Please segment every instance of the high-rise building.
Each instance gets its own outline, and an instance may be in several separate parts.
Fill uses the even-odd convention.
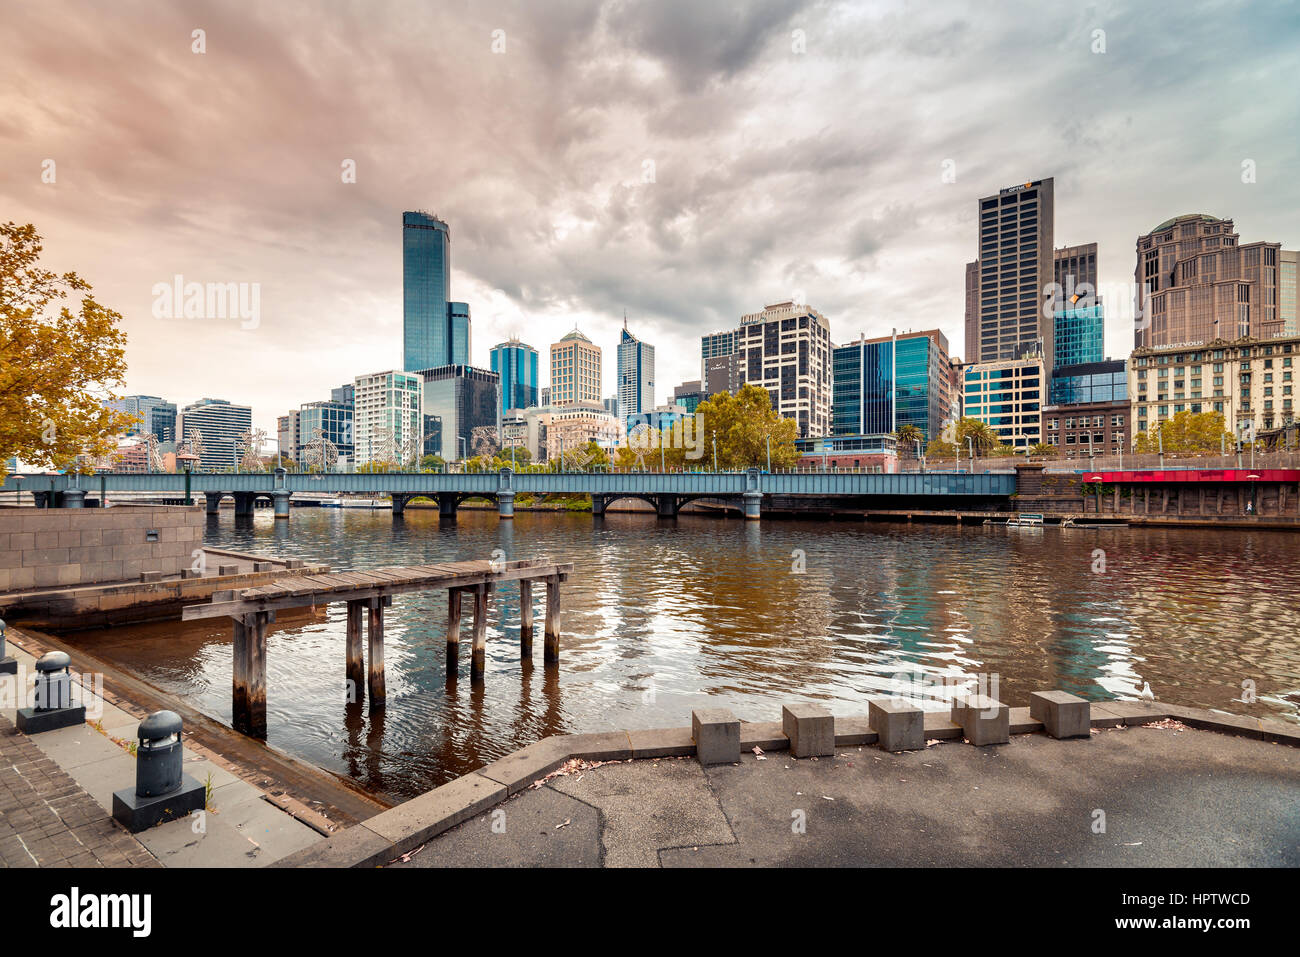
[[[620,415],[625,423],[635,416],[639,416],[654,408],[655,370],[655,350],[653,346],[638,339],[629,332],[625,317],[617,352],[617,383]]]
[[[138,417],[140,421],[128,429],[124,434],[133,435],[154,434],[160,443],[175,442],[176,435],[177,406],[156,396],[132,395],[109,401],[104,404],[109,408]]]
[[[1300,325],[1298,325],[1297,306],[1298,282],[1297,269],[1300,252],[1293,250],[1281,250],[1279,254],[1279,278],[1280,282],[1279,299],[1279,313],[1282,329],[1282,335],[1289,336],[1300,335]]]
[[[1131,418],[1128,396],[1128,384],[1125,360],[1102,360],[1082,364],[1058,366],[1051,376],[1049,402],[1043,408],[1044,442],[1053,445],[1063,457],[1072,458],[1094,455],[1114,455],[1129,449]]]
[[[354,453],[357,467],[380,463],[410,464],[422,454],[424,421],[421,414],[422,382],[420,375],[398,370],[388,370],[354,378],[354,414],[353,421]]]
[[[178,441],[191,441],[196,431],[201,432],[202,448],[199,468],[204,471],[216,471],[237,468],[241,454],[240,443],[241,437],[252,428],[251,406],[238,405],[225,400],[204,398],[182,409],[180,416],[180,428],[184,431]]]
[[[712,356],[704,360],[704,377],[706,392],[725,391],[713,387],[734,371],[734,380],[726,387],[728,392],[747,383],[766,389],[771,397],[772,406],[781,416],[796,420],[800,438],[829,435],[832,397],[831,348],[828,319],[807,305],[785,301],[766,306],[762,311],[742,316],[740,327],[732,333],[735,345],[733,354]],[[724,341],[725,332],[703,337],[702,343]]]
[[[603,407],[606,413],[619,420],[619,415],[620,405],[618,395],[606,397],[603,401]]]
[[[1015,358],[1041,342],[1042,354],[1051,357],[1054,332],[1049,301],[1055,276],[1054,253],[1054,179],[1048,178],[1001,189],[999,193],[979,199],[979,338],[966,344],[967,361],[972,362]]]
[[[440,449],[434,453],[449,461],[459,461],[485,452],[484,443],[490,444],[492,453],[501,447],[501,376],[494,371],[462,365],[423,370],[420,374],[423,381],[423,414],[439,419]]]
[[[558,408],[580,404],[601,406],[601,350],[576,328],[550,347],[550,406]]]
[[[1052,364],[1053,369],[1065,366],[1099,362],[1104,359],[1104,313],[1101,303],[1085,307],[1057,307],[1054,313],[1053,359]]]
[[[738,332],[733,329],[701,336],[701,381],[707,382],[709,377],[708,372],[709,359],[732,356],[736,353]],[[714,368],[720,367],[715,363]]]
[[[449,301],[450,283],[450,231],[445,222],[424,211],[403,212],[403,357],[405,371],[468,363],[470,354],[470,313],[467,303]]]
[[[539,406],[544,407],[549,407],[551,390],[549,386],[547,387],[542,387],[539,391]]]
[[[1242,245],[1232,220],[1201,214],[1187,214],[1167,220],[1136,240],[1135,344],[1138,348],[1205,344],[1217,339],[1232,341],[1245,336],[1266,340],[1285,333],[1285,320],[1282,314],[1282,251],[1279,243],[1259,242]]]
[[[282,458],[298,463],[299,435],[299,420],[300,414],[299,410],[292,410],[285,415],[277,417],[277,446]]]
[[[1077,304],[1080,299],[1095,298],[1098,293],[1097,254],[1098,248],[1096,242],[1055,249],[1053,255],[1054,280],[1058,292],[1056,306],[1065,308]]]
[[[706,400],[709,396],[704,391],[701,380],[691,380],[679,384],[673,391],[673,403],[682,407],[689,413],[694,413],[701,402]]]
[[[862,338],[834,349],[832,359],[833,383],[832,435],[877,435],[895,432],[908,424],[919,428],[927,441],[937,438],[951,414],[951,365],[946,337],[936,330],[870,339]]]
[[[970,355],[978,355],[980,338],[980,264],[977,260],[966,264],[964,285],[965,295],[964,325],[965,349]]]
[[[1002,442],[1023,452],[1042,441],[1042,413],[1048,369],[1041,355],[1028,353],[1021,358],[969,364],[962,367],[963,395],[963,416],[977,419],[986,423],[998,434]]]
[[[513,410],[520,410],[536,406],[539,398],[539,354],[534,348],[515,339],[494,345],[490,355],[490,369],[499,375],[501,384],[501,409],[503,416]]]
[[[303,447],[317,439],[317,429],[323,438],[334,445],[339,455],[339,468],[344,469],[355,460],[354,433],[355,385],[350,383],[331,391],[331,400],[305,403],[300,407],[297,416],[298,443],[292,456],[295,461],[301,464]]]

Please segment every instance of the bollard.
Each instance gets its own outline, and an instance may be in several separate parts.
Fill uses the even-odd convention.
[[[71,659],[65,652],[53,651],[46,654],[35,663],[36,676],[34,694],[34,707],[17,709],[16,727],[22,733],[35,734],[85,723],[85,704],[74,706],[72,700]]]
[[[0,618],[0,674],[17,674],[17,664],[16,659],[6,656],[6,650],[5,633],[8,625]]]
[[[162,710],[151,714],[138,726],[136,785],[113,793],[112,816],[134,833],[206,808],[206,787],[183,772],[183,720],[174,711]]]

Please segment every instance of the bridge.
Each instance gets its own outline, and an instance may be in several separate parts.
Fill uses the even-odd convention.
[[[759,520],[765,501],[804,502],[815,506],[971,509],[1007,507],[1016,487],[1016,475],[1009,473],[964,473],[766,472],[755,469],[731,472],[517,472],[507,468],[492,473],[290,473],[278,468],[274,473],[100,473],[93,475],[9,475],[0,489],[0,498],[30,494],[41,507],[75,507],[105,503],[112,492],[155,493],[193,502],[201,494],[211,515],[226,496],[234,497],[237,515],[251,515],[259,499],[271,501],[276,518],[288,519],[292,495],[390,495],[395,516],[401,516],[407,503],[418,496],[436,500],[442,517],[454,518],[457,506],[466,499],[481,498],[496,502],[500,519],[513,519],[516,495],[591,494],[594,516],[602,517],[609,505],[624,498],[649,502],[661,518],[675,518],[683,504],[701,499],[737,505],[746,519]]]

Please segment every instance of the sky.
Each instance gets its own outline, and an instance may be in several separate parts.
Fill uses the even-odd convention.
[[[34,223],[45,240],[44,266],[81,273],[101,302],[123,313],[129,366],[125,392],[159,395],[183,405],[205,395],[253,405],[254,424],[275,435],[275,417],[363,374],[402,366],[401,211],[427,208],[451,224],[453,298],[471,304],[473,364],[486,366],[492,345],[515,335],[547,356],[549,344],[576,326],[604,349],[605,394],[614,394],[615,345],[625,312],[632,332],[657,347],[656,400],[699,374],[699,336],[737,325],[741,315],[793,297],[827,316],[834,341],[939,327],[963,356],[964,263],[975,258],[977,200],[1013,183],[1055,177],[1055,245],[1098,242],[1101,287],[1132,283],[1135,237],[1177,214],[1200,212],[1233,218],[1244,240],[1300,245],[1300,15],[1291,2],[805,2],[798,0],[363,2],[0,2],[0,220]],[[161,293],[180,276],[185,283],[244,284],[246,311],[187,317]],[[1107,354],[1119,357],[1131,350],[1131,307],[1108,297]]]

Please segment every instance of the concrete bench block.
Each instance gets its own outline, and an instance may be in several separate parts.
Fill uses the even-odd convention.
[[[782,730],[789,740],[791,753],[797,758],[833,755],[835,750],[834,716],[825,707],[815,704],[801,703],[782,707]]]
[[[869,711],[868,718],[871,729],[878,734],[880,746],[885,750],[893,752],[925,749],[924,710],[900,698],[879,698],[869,700]]]
[[[162,571],[145,571],[141,573],[141,579],[142,583],[159,582],[162,580]]]
[[[265,561],[254,562],[254,572],[267,572],[275,570],[275,565],[273,562]]]
[[[218,574],[221,576],[233,576],[239,574],[239,566],[236,564],[222,564],[218,566]]]
[[[974,746],[1009,743],[1009,706],[984,695],[977,694],[954,699],[951,715],[952,721],[962,726],[965,736]]]
[[[1030,714],[1033,719],[1042,722],[1048,734],[1055,738],[1090,737],[1091,721],[1090,702],[1060,689],[1032,693],[1030,697]]]
[[[701,709],[692,711],[692,737],[695,744],[697,758],[703,766],[738,762],[740,753],[740,721],[727,709]]]

